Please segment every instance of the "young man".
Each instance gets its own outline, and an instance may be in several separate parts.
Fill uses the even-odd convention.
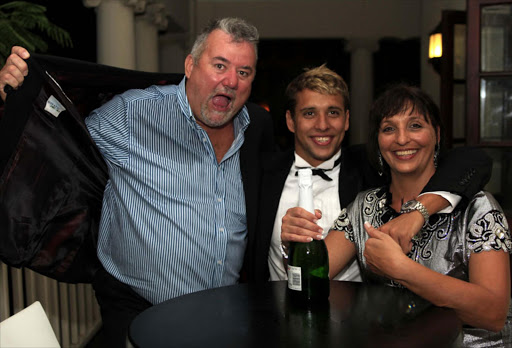
[[[346,132],[349,128],[350,106],[348,87],[340,76],[324,65],[301,73],[288,86],[286,92],[287,103],[286,122],[289,130],[294,133],[295,150],[270,156],[264,168],[257,240],[248,240],[251,254],[251,281],[282,280],[288,278],[282,261],[287,248],[281,244],[281,220],[288,209],[298,205],[298,187],[297,168],[310,167],[319,175],[313,175],[313,192],[315,208],[323,212],[317,223],[321,228],[316,238],[325,236],[343,207],[347,206],[359,192],[367,188],[381,186],[384,179],[369,165],[364,145],[357,145],[342,149],[341,145]],[[429,184],[428,191],[448,191],[441,194],[424,194],[417,199],[423,204],[380,228],[391,235],[404,250],[408,250],[411,239],[421,228],[426,216],[419,211],[423,208],[430,214],[458,203],[458,197],[447,192],[453,192],[466,197],[478,191],[488,181],[491,165],[489,158],[481,151],[464,148],[450,153],[449,159],[442,161],[436,175]],[[358,267],[355,261],[333,279],[355,281],[360,280]]]
[[[103,268],[96,273],[93,283],[101,309],[105,336],[110,338],[108,346],[123,346],[130,321],[140,312],[149,306],[177,296],[205,289],[237,283],[245,254],[247,235],[253,233],[256,220],[260,170],[259,157],[261,152],[273,148],[272,124],[269,115],[260,111],[250,115],[245,106],[256,71],[258,32],[255,27],[238,18],[226,18],[210,23],[198,37],[185,63],[185,76],[179,85],[152,86],[144,90],[131,90],[115,97],[86,118],[86,127],[108,166],[109,178],[104,192],[97,251]],[[16,46],[0,73],[0,92],[5,99],[4,86],[9,85],[16,89],[21,85],[28,70],[24,61],[29,55],[25,49]]]

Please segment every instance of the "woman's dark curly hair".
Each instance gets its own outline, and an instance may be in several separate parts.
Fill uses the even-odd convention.
[[[443,137],[443,127],[439,109],[429,95],[416,86],[401,83],[392,86],[384,91],[373,103],[370,111],[369,122],[368,157],[375,168],[381,170],[378,161],[378,156],[380,152],[378,142],[378,138],[381,121],[386,118],[409,111],[409,114],[417,113],[424,116],[426,121],[436,129],[439,127],[440,131],[440,137],[437,141],[441,150],[444,144]],[[385,161],[383,161],[383,174],[389,179],[389,167]]]

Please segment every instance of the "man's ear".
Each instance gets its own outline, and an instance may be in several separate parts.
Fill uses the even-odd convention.
[[[348,131],[349,127],[350,115],[350,111],[348,110],[346,110],[346,114],[345,127],[345,131]]]
[[[292,115],[289,109],[288,111],[287,109],[286,114],[286,120],[287,128],[288,128],[290,132],[295,133],[295,123]]]
[[[190,75],[194,67],[194,60],[192,56],[190,54],[186,57],[184,66],[185,70],[185,74],[187,78],[190,78]]]

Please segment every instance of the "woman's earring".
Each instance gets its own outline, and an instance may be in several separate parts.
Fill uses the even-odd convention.
[[[440,148],[439,143],[436,143],[435,147],[434,160],[434,165],[436,169],[438,165],[439,155]]]
[[[383,175],[384,168],[382,156],[379,150],[378,157],[378,167],[379,165],[378,175],[381,176]]]

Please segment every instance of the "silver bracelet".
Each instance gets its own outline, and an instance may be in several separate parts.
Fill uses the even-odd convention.
[[[280,246],[280,250],[283,257],[283,258],[288,259],[288,254],[286,250],[287,248],[283,243],[281,240]]]

